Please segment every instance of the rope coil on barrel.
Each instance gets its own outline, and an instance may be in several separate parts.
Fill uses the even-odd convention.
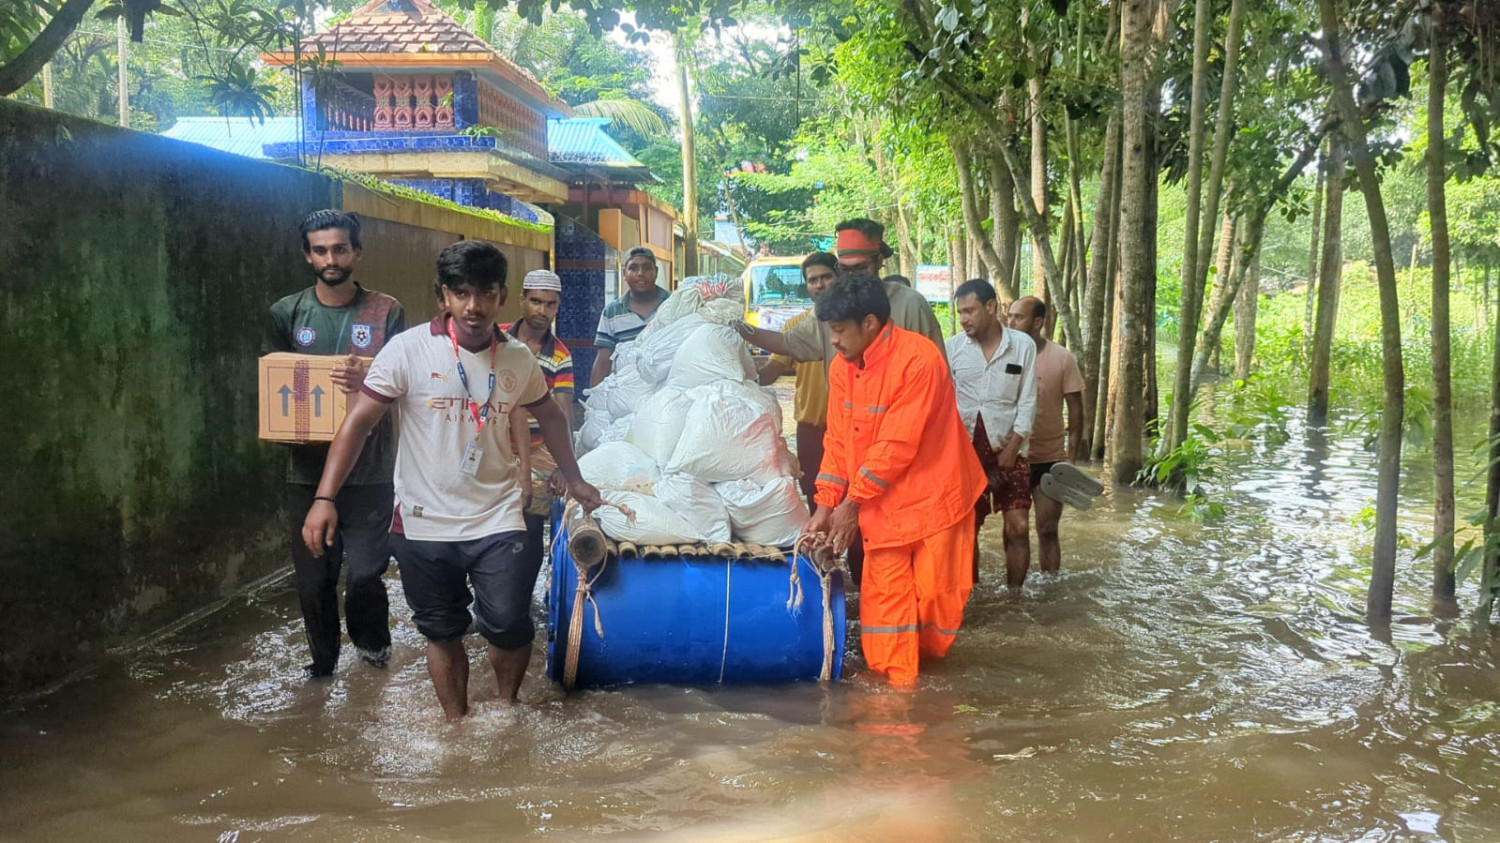
[[[598,605],[592,593],[592,587],[602,574],[608,557],[608,541],[592,517],[582,511],[576,501],[570,501],[562,519],[569,527],[569,553],[576,571],[577,583],[570,616],[568,640],[565,656],[562,683],[565,689],[572,690],[575,686],[583,629],[583,618],[585,603],[593,607],[595,632],[600,639],[605,638]]]
[[[789,558],[791,570],[790,579],[790,594],[787,604],[788,611],[795,611],[800,608],[804,596],[797,563],[804,553],[818,573],[822,595],[822,616],[823,656],[819,679],[824,682],[831,680],[835,653],[835,641],[830,580],[833,573],[839,569],[839,561],[828,547],[821,544],[816,536],[802,534],[793,546],[793,552]]]

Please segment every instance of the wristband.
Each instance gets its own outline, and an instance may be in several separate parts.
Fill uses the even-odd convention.
[[[326,501],[332,503],[336,505],[336,502],[335,498],[326,496],[314,496],[313,499],[314,502],[319,501]]]

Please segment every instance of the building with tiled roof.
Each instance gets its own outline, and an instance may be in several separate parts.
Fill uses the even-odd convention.
[[[547,136],[548,120],[569,117],[569,107],[548,93],[537,80],[426,0],[371,0],[343,21],[300,42],[301,56],[323,56],[330,66],[321,72],[303,74],[303,140],[266,146],[268,157],[310,159],[404,184],[456,202],[532,217],[512,200],[542,204],[567,200],[567,173],[551,164]],[[265,61],[291,69],[297,58],[290,50],[263,54]]]

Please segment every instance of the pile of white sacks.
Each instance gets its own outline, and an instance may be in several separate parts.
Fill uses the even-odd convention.
[[[595,513],[601,528],[612,538],[644,545],[740,541],[785,547],[793,544],[809,516],[798,487],[799,468],[782,435],[782,410],[772,392],[757,385],[753,358],[733,326],[745,317],[739,283],[721,275],[685,279],[637,339],[614,349],[612,374],[588,392],[585,421],[578,435],[579,467],[585,479],[599,488],[608,501],[631,510],[633,520],[614,507],[602,507]]]

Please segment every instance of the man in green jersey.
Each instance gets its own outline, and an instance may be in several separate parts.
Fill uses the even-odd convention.
[[[340,620],[336,588],[345,555],[350,563],[344,600],[349,636],[363,661],[382,668],[388,662],[390,638],[387,592],[382,578],[389,565],[389,531],[394,506],[393,475],[396,442],[389,416],[376,427],[335,501],[341,519],[337,537],[325,554],[315,557],[301,539],[301,527],[312,505],[330,443],[290,444],[285,502],[298,594],[313,661],[304,670],[309,677],[327,677],[335,671],[340,649]],[[304,255],[316,278],[316,283],[273,304],[261,351],[342,356],[333,378],[342,392],[359,392],[372,359],[389,339],[407,328],[404,311],[396,298],[363,288],[352,277],[361,253],[360,226],[357,217],[334,210],[318,210],[304,219],[300,226]]]

